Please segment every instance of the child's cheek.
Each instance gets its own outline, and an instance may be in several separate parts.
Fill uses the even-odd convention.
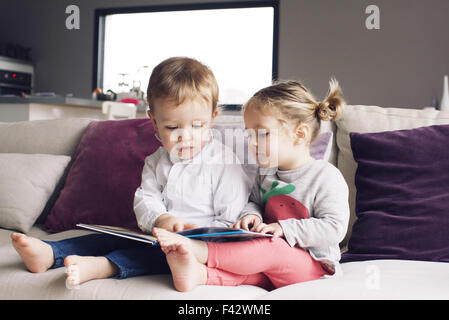
[[[266,147],[267,153],[266,151],[267,156],[275,161],[276,160],[280,150],[279,149],[279,142],[278,137],[273,134],[272,136],[271,134],[269,139],[267,139]]]
[[[198,146],[203,145],[201,144],[206,143],[208,142],[210,137],[211,137],[211,133],[210,130],[206,129],[201,130],[197,129],[198,130],[195,130],[193,135],[194,143]]]
[[[271,167],[276,166],[277,166],[278,162],[278,159],[277,144],[275,144],[271,141],[270,143],[270,139],[267,139],[264,145],[265,150],[262,152],[264,156],[261,156],[261,160],[263,160],[265,166]],[[259,152],[261,151],[260,149]]]
[[[159,132],[161,139],[163,147],[169,152],[176,146],[177,142],[177,141],[175,138],[171,133],[164,130]]]

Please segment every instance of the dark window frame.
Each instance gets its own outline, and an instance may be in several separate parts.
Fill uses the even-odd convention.
[[[278,80],[278,64],[279,30],[279,0],[272,0],[268,1],[246,1],[238,2],[216,3],[175,4],[167,5],[140,6],[134,7],[99,8],[95,9],[94,22],[94,42],[93,65],[92,90],[99,88],[103,89],[104,48],[105,24],[105,16],[112,14],[139,13],[152,12],[177,11],[203,10],[212,9],[230,9],[247,8],[270,7],[274,8],[273,31],[272,73],[272,81]]]

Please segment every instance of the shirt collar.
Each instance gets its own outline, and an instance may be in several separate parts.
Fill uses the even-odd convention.
[[[278,167],[259,167],[259,174],[262,175],[273,175],[278,171]]]
[[[278,167],[270,167],[266,168],[262,167],[259,167],[259,171],[260,175],[271,175],[278,174],[276,175],[285,177],[297,174],[300,174],[304,172],[318,160],[313,159],[313,160],[298,168],[290,170],[281,170],[280,171]]]

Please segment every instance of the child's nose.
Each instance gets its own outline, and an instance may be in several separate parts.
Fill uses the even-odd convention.
[[[249,144],[254,147],[258,146],[257,145],[257,140],[255,136],[250,136],[249,139]]]
[[[178,141],[190,141],[192,138],[192,134],[191,130],[187,129],[180,129],[180,131],[178,133]]]

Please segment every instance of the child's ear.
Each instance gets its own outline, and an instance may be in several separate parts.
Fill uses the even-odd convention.
[[[220,112],[217,110],[215,110],[212,114],[210,125],[211,127],[212,125],[214,121],[214,120],[218,114]]]
[[[304,124],[300,124],[296,127],[295,132],[295,137],[296,139],[295,144],[301,144],[307,141],[308,141],[310,134],[310,128],[308,125]]]
[[[149,109],[148,111],[147,109],[147,114],[150,119],[152,122],[153,126],[156,131],[158,131],[156,120],[154,116]]]

